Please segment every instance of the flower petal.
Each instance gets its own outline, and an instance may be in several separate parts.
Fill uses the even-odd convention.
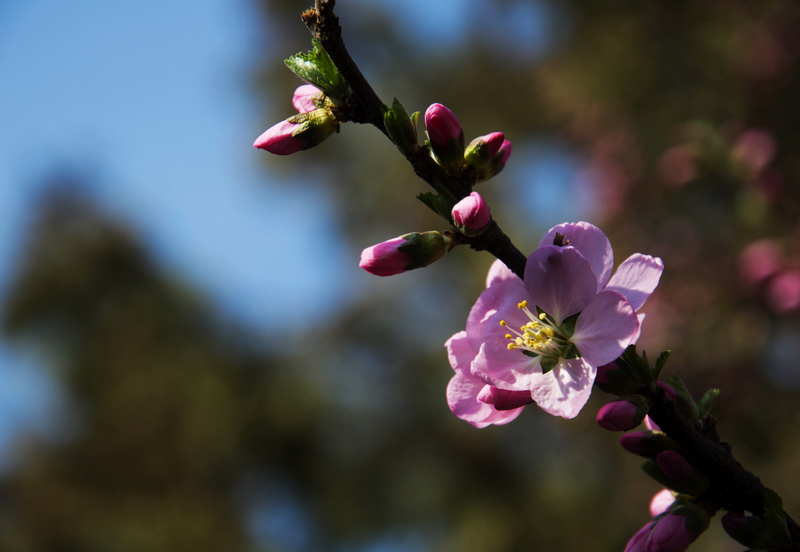
[[[557,324],[561,324],[564,319],[583,310],[597,293],[597,278],[589,263],[578,250],[571,246],[559,247],[550,245],[538,248],[526,261],[524,284],[532,303],[554,317]]]
[[[508,341],[503,337],[508,331],[499,323],[504,319],[510,327],[519,328],[530,320],[516,305],[528,296],[522,281],[518,277],[514,279],[500,282],[494,284],[482,293],[471,310],[467,320],[467,325],[466,329],[471,346],[477,351],[483,342],[499,342],[502,348],[506,348]]]
[[[581,356],[590,364],[594,366],[601,366],[611,362],[620,356],[639,334],[639,319],[627,299],[619,292],[607,290],[598,294],[581,313],[577,321],[575,333],[571,339],[580,352]]]
[[[636,311],[640,309],[657,286],[664,268],[663,261],[659,258],[641,254],[636,252],[621,264],[609,281],[606,289],[620,292],[626,297]]]
[[[591,393],[592,387],[597,371],[596,367],[591,365],[581,358],[563,360],[553,370],[541,376],[532,389],[532,397],[539,407],[550,414],[569,419],[574,418],[580,411],[586,403]]]
[[[542,373],[540,357],[534,358],[526,356],[519,351],[510,351],[504,344],[495,342],[481,344],[478,354],[473,360],[470,368],[472,375],[484,382],[500,389],[515,391],[523,391],[531,389],[538,381]]]
[[[598,227],[586,222],[578,222],[576,223],[564,223],[554,227],[547,232],[540,242],[540,247],[553,244],[557,232],[564,236],[571,246],[575,247],[589,262],[598,280],[597,292],[603,289],[609,280],[613,267],[613,251],[610,242],[606,236]]]
[[[519,279],[503,262],[497,259],[491,265],[486,278],[486,286],[487,288],[502,281]]]
[[[453,413],[458,417],[479,428],[492,424],[505,424],[516,418],[522,411],[523,407],[507,410],[499,411],[493,406],[479,400],[478,396],[487,385],[473,376],[470,372],[470,364],[475,355],[467,340],[466,332],[462,331],[452,336],[445,344],[451,365],[456,373],[449,383],[447,389],[446,394],[448,405]]]

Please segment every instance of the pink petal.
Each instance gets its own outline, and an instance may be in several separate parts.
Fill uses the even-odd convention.
[[[541,359],[529,357],[518,351],[509,351],[503,343],[492,342],[482,344],[478,353],[471,365],[471,374],[480,380],[497,388],[512,391],[527,391],[539,384],[542,376]]]
[[[528,317],[517,307],[518,303],[527,298],[525,287],[520,279],[516,278],[494,284],[482,293],[471,310],[467,320],[466,330],[472,347],[477,351],[483,342],[499,342],[502,348],[506,347],[508,342],[504,337],[508,330],[499,324],[501,320],[505,320],[510,327],[518,329],[529,321]]]
[[[656,517],[666,512],[675,501],[675,497],[671,491],[665,488],[655,495],[653,497],[650,503],[650,512],[652,517]]]
[[[599,228],[587,222],[580,222],[576,223],[564,223],[554,227],[547,232],[540,242],[540,247],[547,245],[552,245],[557,233],[561,234],[569,241],[568,245],[575,247],[589,262],[598,280],[598,286],[596,291],[602,290],[608,281],[613,268],[613,251],[609,240]]]
[[[314,96],[322,94],[321,90],[314,86],[309,84],[305,84],[298,87],[293,94],[292,103],[296,110],[300,113],[310,112],[316,110],[317,108],[313,101]]]
[[[486,385],[470,374],[470,364],[475,355],[474,349],[470,348],[465,331],[454,334],[445,344],[451,365],[456,373],[447,386],[446,394],[448,405],[453,413],[458,417],[479,428],[492,424],[505,424],[516,418],[523,411],[522,407],[509,410],[499,411],[493,406],[478,400],[478,396]]]
[[[588,261],[573,247],[559,247],[550,245],[538,248],[528,259],[523,280],[532,304],[528,307],[532,309],[534,304],[553,316],[558,325],[565,319],[583,310],[597,293],[597,279]]]
[[[478,396],[478,400],[491,405],[498,410],[510,410],[519,408],[531,403],[533,400],[529,391],[514,391],[497,388],[486,384]]]
[[[495,283],[508,280],[520,280],[504,263],[497,258],[491,265],[486,278],[486,286],[487,288],[491,286]]]
[[[577,321],[575,332],[571,340],[579,350],[582,358],[594,366],[600,366],[611,362],[620,356],[638,334],[639,330],[639,321],[635,312],[626,298],[616,291],[603,291],[597,295],[581,313]]]
[[[535,402],[547,413],[569,419],[574,418],[580,411],[586,403],[591,393],[593,383],[597,372],[596,368],[579,357],[578,359],[563,360],[551,371],[539,377],[531,393]]]
[[[298,125],[287,120],[284,120],[268,129],[257,138],[253,145],[254,147],[265,150],[271,153],[279,155],[288,155],[302,150],[308,144],[307,140],[294,138],[292,134]]]
[[[624,295],[636,311],[640,309],[658,285],[664,266],[660,258],[635,253],[621,264],[609,281],[606,289],[617,291]]]

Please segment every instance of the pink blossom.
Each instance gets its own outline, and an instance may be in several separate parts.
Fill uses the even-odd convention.
[[[675,501],[675,496],[671,490],[665,488],[654,495],[650,503],[649,507],[651,515],[654,518],[666,512]]]
[[[739,137],[732,149],[732,155],[739,160],[753,173],[758,173],[762,170],[771,162],[775,155],[777,147],[774,139],[770,133],[766,131],[758,129],[750,129],[743,132]]]
[[[627,400],[611,401],[599,409],[597,416],[596,421],[603,428],[610,431],[626,431],[635,427],[640,424],[646,412],[646,405],[639,404],[635,404]]]
[[[399,246],[403,245],[406,241],[404,237],[397,237],[364,249],[361,256],[359,266],[372,274],[380,276],[389,276],[398,274],[404,272],[412,259],[411,256],[398,250]]]
[[[322,105],[317,105],[320,100],[324,100],[324,94],[321,90],[314,86],[309,84],[305,84],[298,87],[293,94],[292,103],[296,110],[300,113],[304,113],[313,111]]]
[[[781,266],[782,254],[780,246],[774,240],[768,239],[763,239],[751,243],[742,250],[738,257],[737,261],[740,277],[746,284],[754,286],[758,285],[777,272]]]
[[[253,145],[254,147],[265,150],[271,153],[279,155],[289,155],[305,149],[308,143],[308,140],[296,138],[292,134],[301,126],[289,120],[284,120],[268,129],[257,138]]]
[[[478,192],[473,192],[461,200],[453,207],[452,215],[455,225],[460,228],[465,228],[471,230],[478,230],[487,226],[490,221],[490,209],[482,197]]]
[[[527,391],[542,409],[551,414],[571,418],[577,415],[589,397],[598,367],[616,359],[639,335],[640,321],[636,313],[657,285],[663,266],[660,259],[638,254],[625,260],[612,278],[613,254],[608,238],[596,227],[584,222],[558,225],[546,234],[537,250],[527,260],[524,282],[516,277],[495,277],[473,307],[468,318],[465,338],[468,346],[457,350],[452,348],[451,365],[463,367],[469,364],[471,375],[484,384],[510,391]],[[564,238],[560,245],[553,245],[557,232]]]
[[[800,269],[787,269],[781,271],[769,280],[765,293],[765,299],[767,304],[774,312],[781,313],[786,313],[794,310],[800,307]]]
[[[430,141],[438,146],[446,147],[451,140],[459,140],[462,135],[462,129],[460,123],[457,118],[450,109],[439,103],[434,103],[426,110],[424,118],[426,127]]]
[[[675,514],[668,514],[656,520],[655,524],[652,528],[646,542],[646,548],[647,552],[684,552],[697,537],[699,533],[690,530],[686,527],[687,517]]]

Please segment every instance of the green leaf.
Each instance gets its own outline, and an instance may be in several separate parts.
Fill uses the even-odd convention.
[[[713,407],[716,400],[720,394],[720,389],[710,389],[706,391],[706,392],[698,403],[699,415],[701,418],[707,416]]]
[[[451,224],[453,223],[451,214],[453,206],[448,199],[432,192],[424,192],[415,196],[433,211]]]
[[[329,56],[317,41],[313,39],[313,49],[308,52],[296,54],[285,60],[287,67],[304,81],[319,88],[335,101],[349,94],[349,88],[341,74]]]
[[[638,379],[644,383],[652,382],[652,371],[645,357],[641,357],[637,354],[635,345],[630,345],[620,357],[633,371],[637,375]]]
[[[656,360],[654,369],[653,370],[653,376],[655,380],[658,380],[663,369],[672,351],[668,350],[660,353]]]

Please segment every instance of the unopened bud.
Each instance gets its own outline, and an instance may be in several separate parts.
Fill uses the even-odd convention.
[[[471,192],[471,194],[460,200],[452,209],[452,217],[455,225],[464,235],[471,236],[478,235],[485,231],[491,221],[490,210],[485,201],[479,193],[475,192]]]
[[[634,454],[648,458],[654,458],[660,453],[666,450],[674,450],[678,448],[676,443],[665,434],[658,431],[641,431],[627,434],[620,437],[619,441],[625,450]]]
[[[326,96],[321,90],[314,86],[309,84],[305,84],[298,87],[293,94],[292,103],[296,110],[300,113],[305,113],[310,112],[325,106],[325,102]]]
[[[676,501],[666,514],[656,519],[647,539],[645,549],[649,552],[685,552],[691,543],[699,537],[709,526],[709,515],[700,507],[692,503]]]
[[[487,167],[492,159],[497,154],[504,142],[504,136],[502,132],[495,132],[476,138],[466,147],[464,154],[464,161],[469,165],[477,169],[481,170]]]
[[[496,410],[502,411],[507,410],[512,410],[524,406],[533,402],[533,399],[529,391],[513,391],[500,389],[487,385],[482,389],[477,397],[479,401],[494,406]]]
[[[425,117],[426,130],[429,140],[429,145],[438,164],[448,171],[456,170],[463,164],[464,146],[464,135],[458,120],[451,110],[439,103],[434,103],[426,110]]]
[[[619,396],[623,396],[636,393],[642,385],[641,381],[636,374],[627,364],[619,363],[614,362],[598,367],[597,374],[594,384],[600,389],[605,392]]]
[[[642,422],[648,411],[648,407],[646,399],[640,395],[629,395],[620,400],[611,402],[605,405],[598,411],[597,418],[597,422],[601,427],[610,431],[627,431],[637,426]]]
[[[482,172],[478,180],[486,180],[493,177],[503,170],[512,151],[512,145],[510,141],[504,140],[498,152],[493,156],[488,165]]]
[[[316,146],[332,134],[338,129],[338,123],[329,109],[321,108],[305,113],[300,113],[273,126],[257,138],[252,146],[279,155],[287,155]]]
[[[380,276],[390,276],[429,265],[445,255],[447,247],[451,240],[439,232],[432,231],[420,233],[411,233],[386,241],[363,250],[359,266],[372,274]]]

